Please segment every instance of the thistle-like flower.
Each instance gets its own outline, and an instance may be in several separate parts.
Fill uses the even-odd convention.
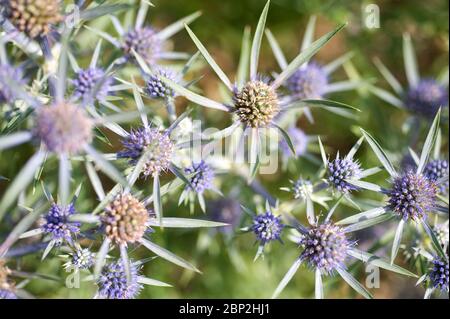
[[[113,242],[119,245],[123,244],[125,245],[135,243],[141,240],[147,229],[150,216],[149,213],[144,204],[130,194],[118,194],[116,198],[107,205],[101,217],[101,222],[106,236]]]
[[[275,216],[272,212],[268,211],[264,213],[256,215],[253,220],[253,225],[252,223],[251,229],[256,236],[261,245],[265,245],[270,242],[276,240],[281,240],[281,236],[284,226],[279,216]]]
[[[328,181],[333,188],[342,193],[347,194],[357,189],[356,187],[348,183],[346,180],[356,180],[360,179],[362,171],[358,162],[350,158],[342,158],[336,157],[336,159],[332,161],[328,162]]]
[[[433,79],[423,79],[414,86],[409,88],[404,98],[404,103],[407,109],[413,113],[429,118],[432,118],[437,112],[439,108],[448,104],[448,95],[447,88]]]
[[[166,132],[162,132],[155,128],[142,127],[142,128],[132,131],[122,142],[124,149],[117,154],[117,158],[124,158],[128,159],[130,165],[136,165],[143,155],[145,157],[145,161],[143,165],[142,174],[147,177],[148,176],[154,177],[169,169],[171,165],[175,148],[175,146]]]
[[[294,199],[299,199],[305,201],[309,195],[310,197],[313,192],[313,186],[310,180],[306,180],[302,178],[300,178],[294,182],[293,183],[292,188],[292,192],[294,196]]]
[[[113,79],[105,74],[105,72],[103,69],[95,67],[91,67],[87,69],[81,69],[77,72],[76,77],[72,82],[74,89],[74,98],[81,98],[87,100],[95,99],[100,101],[104,101],[110,92]]]
[[[369,85],[369,89],[377,96],[389,104],[407,110],[413,114],[426,118],[431,119],[435,116],[439,109],[448,106],[448,86],[447,75],[440,76],[439,80],[428,78],[424,78],[420,76],[417,66],[416,58],[410,35],[404,33],[403,40],[403,49],[405,70],[408,83],[408,87],[404,88],[396,78],[380,60],[376,59],[375,64],[383,76],[395,92],[395,95],[381,88]]]
[[[439,192],[443,194],[447,194],[449,190],[449,183],[448,179],[449,175],[449,164],[447,160],[440,159],[436,159],[429,162],[425,167],[423,175],[429,179],[434,182],[437,182],[442,179],[446,179],[447,180],[439,184]]]
[[[185,168],[185,173],[188,175],[193,175],[190,179],[190,185],[185,186],[189,189],[197,193],[202,194],[206,190],[213,188],[213,183],[215,176],[214,172],[211,166],[202,159],[199,163],[194,163],[189,167]]]
[[[157,36],[157,32],[154,28],[146,26],[132,29],[123,34],[123,41],[122,48],[124,52],[125,58],[128,60],[133,60],[134,56],[133,51],[142,56],[145,61],[151,65],[155,64],[163,50],[163,41]]]
[[[92,132],[94,124],[84,109],[76,105],[65,102],[58,104],[39,107],[36,111],[34,134],[45,146],[48,150],[59,155],[65,154],[72,155],[76,155],[86,147],[92,140],[93,136]]]
[[[139,283],[139,268],[132,263],[130,263],[129,278],[127,278],[127,273],[122,262],[120,261],[112,262],[104,266],[97,280],[98,290],[97,297],[103,299],[133,299],[137,297],[143,285]]]
[[[43,218],[41,224],[41,229],[44,234],[49,234],[54,242],[60,244],[65,241],[72,244],[73,237],[79,233],[80,229],[80,223],[76,222],[70,222],[69,217],[77,213],[73,203],[66,206],[62,206],[55,203],[53,203],[49,211]]]
[[[300,259],[305,261],[313,269],[318,269],[323,273],[327,273],[331,274],[335,269],[344,267],[344,262],[347,257],[349,248],[354,247],[354,243],[348,239],[346,234],[343,228],[330,222],[329,222],[313,226],[308,230],[307,234],[303,235],[299,243],[304,247],[304,249],[300,256]]]
[[[300,97],[302,99],[317,99],[322,98],[327,91],[328,81],[329,83],[328,75],[322,66],[315,62],[311,62],[306,65],[303,68],[299,68],[287,81],[286,86],[292,95]]]
[[[432,263],[432,268],[430,269],[429,276],[433,289],[439,289],[440,291],[448,293],[449,291],[449,264],[448,260],[440,257],[435,257]]]
[[[23,78],[22,70],[19,68],[15,68],[5,63],[5,64],[0,61],[0,104],[9,104],[14,102],[17,97],[13,88],[15,86],[23,86],[27,82]]]
[[[69,254],[69,261],[64,265],[66,269],[74,268],[80,270],[85,270],[90,268],[94,265],[95,259],[95,255],[90,249],[86,248],[76,247],[74,251],[73,252]]]
[[[5,16],[19,31],[23,32],[32,38],[44,36],[50,33],[52,27],[62,21],[63,17],[61,14],[62,9],[60,0],[3,0],[2,3],[5,7]]]
[[[389,197],[388,204],[389,209],[405,220],[413,219],[412,220],[426,219],[427,215],[435,209],[437,204],[437,187],[435,183],[421,174],[417,174],[413,172],[408,172],[396,177],[393,182],[392,187],[387,193]]]
[[[175,92],[161,80],[161,76],[165,77],[176,83],[180,83],[179,75],[177,72],[171,69],[167,68],[158,67],[153,75],[148,76],[146,80],[146,84],[145,91],[151,98],[158,99],[158,98],[165,99],[170,98],[175,96]]]

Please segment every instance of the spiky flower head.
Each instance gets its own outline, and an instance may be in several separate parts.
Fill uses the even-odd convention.
[[[437,183],[439,179],[447,178],[447,181],[443,182],[438,185],[440,193],[448,193],[449,187],[449,183],[448,179],[449,175],[449,164],[447,160],[436,159],[429,162],[425,167],[424,171],[424,175],[431,180]]]
[[[392,189],[387,192],[389,197],[388,206],[390,209],[404,219],[420,220],[426,218],[428,213],[434,209],[436,205],[437,187],[435,183],[421,174],[417,174],[412,172],[408,172],[396,177],[393,182]]]
[[[112,241],[119,245],[138,242],[144,235],[148,225],[147,225],[150,215],[144,204],[130,194],[119,194],[106,206],[102,215],[101,220],[105,234]]]
[[[158,38],[156,30],[150,27],[143,27],[129,30],[124,36],[123,48],[126,58],[133,61],[134,57],[133,50],[141,57],[143,58],[146,63],[150,65],[154,65],[163,49],[163,44],[162,39]]]
[[[37,109],[36,113],[34,133],[37,138],[44,143],[45,147],[50,151],[59,154],[64,154],[75,155],[84,149],[92,140],[93,136],[92,132],[94,125],[93,121],[88,116],[85,110],[78,106],[70,103],[62,103],[52,105],[42,106]]]
[[[90,68],[78,71],[74,80],[71,81],[74,87],[74,97],[81,98],[85,100],[89,100],[96,99],[103,102],[107,96],[109,91],[110,91],[113,80],[111,77],[106,75],[103,69],[94,67],[90,67]]]
[[[310,180],[306,180],[300,177],[297,181],[293,182],[292,191],[294,194],[294,198],[297,199],[306,200],[308,194],[312,194],[313,192],[313,186]]]
[[[43,218],[41,222],[41,227],[42,231],[46,234],[50,234],[55,241],[60,244],[62,241],[66,241],[71,242],[73,236],[80,232],[80,223],[76,222],[71,222],[69,219],[70,216],[76,214],[76,210],[72,202],[66,206],[63,206],[53,203],[49,211]]]
[[[435,116],[439,108],[443,107],[448,105],[448,93],[446,88],[433,79],[424,79],[419,82],[415,87],[411,87],[406,94],[405,98],[405,102],[406,108],[413,112],[426,117],[431,118]]]
[[[233,98],[236,114],[238,115],[241,122],[246,125],[253,128],[266,127],[279,112],[280,110],[279,102],[277,94],[275,90],[267,84],[260,80],[247,82],[241,90],[236,89]]]
[[[187,188],[192,190],[197,193],[202,194],[204,191],[212,188],[215,175],[213,170],[211,166],[207,164],[204,160],[197,163],[193,163],[190,167],[185,168],[185,173],[188,175],[193,175],[190,179],[190,185],[186,186]]]
[[[326,273],[330,273],[338,267],[345,267],[344,263],[348,250],[355,244],[347,238],[344,229],[330,222],[328,222],[310,228],[307,234],[303,235],[300,243],[304,248],[300,258],[306,261],[310,267],[319,269]]]
[[[127,274],[124,265],[120,260],[115,262],[112,262],[104,266],[98,278],[97,283],[99,289],[98,292],[98,297],[104,299],[133,299],[137,297],[142,287],[138,282],[139,270],[136,265],[130,262],[130,277],[127,281]]]
[[[287,131],[295,150],[295,153],[297,157],[304,155],[307,151],[309,141],[309,137],[300,129],[296,127],[290,127]],[[288,144],[285,139],[280,139],[280,147],[284,156],[288,157],[292,156],[292,152]]]
[[[271,241],[280,240],[280,238],[282,231],[285,226],[282,222],[280,217],[274,215],[269,211],[262,214],[256,215],[253,220],[252,229],[257,238],[263,245]]]
[[[24,86],[26,82],[23,78],[22,70],[19,68],[15,68],[7,64],[0,64],[0,105],[6,103],[12,103],[18,97],[14,95],[14,91],[11,86],[13,85],[18,86]]]
[[[171,80],[174,82],[178,83],[180,79],[178,73],[172,69],[168,68],[159,67],[154,70],[154,74],[150,75],[146,80],[146,89],[145,87],[147,93],[150,97],[155,99],[162,98],[162,99],[167,98],[173,97],[175,94],[172,88],[168,86],[162,81],[161,76],[162,76]]]
[[[142,170],[145,176],[155,176],[170,168],[175,147],[169,136],[163,132],[161,132],[157,129],[144,127],[137,130],[133,130],[122,142],[124,149],[117,154],[118,158],[125,158],[129,159],[129,165],[135,165],[148,149],[149,152]]]
[[[95,255],[92,251],[87,248],[77,248],[71,255],[71,260],[66,265],[66,267],[74,267],[77,269],[87,269],[91,268],[94,264],[95,260]]]
[[[34,38],[47,35],[51,30],[52,25],[54,25],[62,21],[63,17],[61,14],[61,0],[6,0],[1,3],[5,5],[6,18],[20,31],[23,32],[32,38]]]
[[[352,179],[356,180],[360,178],[362,171],[361,172],[360,164],[351,158],[346,157],[342,158],[337,157],[335,160],[328,162],[328,180],[331,185],[337,190],[345,194],[349,193],[357,189],[356,187],[350,184],[346,180]]]
[[[328,84],[328,76],[322,66],[315,62],[312,62],[298,69],[287,81],[286,85],[289,91],[295,96],[301,99],[317,99],[322,98],[324,94]]]
[[[4,261],[0,260],[0,300],[3,299],[17,299],[17,295],[14,292],[14,283],[9,280],[9,277],[11,273],[10,269],[4,264]]]
[[[436,257],[432,262],[432,267],[430,270],[429,276],[433,287],[439,289],[444,292],[449,292],[449,265],[448,260],[444,259],[440,257]]]

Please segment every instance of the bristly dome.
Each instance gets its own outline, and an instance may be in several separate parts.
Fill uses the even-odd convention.
[[[110,90],[113,79],[110,77],[105,75],[104,69],[92,67],[87,69],[78,71],[75,78],[72,82],[74,89],[74,97],[81,98],[85,100],[89,100],[96,99],[100,101],[104,101],[108,95],[108,93]]]
[[[299,157],[303,155],[307,152],[307,149],[309,141],[309,137],[300,129],[296,127],[290,127],[287,131],[295,150],[296,156]],[[293,156],[292,152],[290,148],[285,139],[280,139],[280,145],[282,152],[285,157],[289,157]]]
[[[91,142],[93,137],[92,130],[94,126],[93,122],[88,116],[84,109],[78,106],[68,103],[61,103],[61,104],[42,106],[36,110],[36,121],[34,131],[36,137],[41,140],[49,151],[59,154],[65,154],[74,155],[79,153],[87,145]]]
[[[70,216],[76,214],[76,211],[72,203],[64,207],[57,204],[53,203],[49,211],[43,218],[41,224],[41,228],[44,233],[51,235],[53,240],[55,240],[59,245],[63,241],[72,242],[72,236],[78,234],[80,230],[80,223],[68,221]]]
[[[162,99],[167,98],[174,97],[175,94],[173,90],[169,87],[161,80],[161,75],[177,83],[179,82],[179,76],[176,71],[169,68],[158,67],[154,71],[154,75],[149,76],[146,81],[146,92],[150,97],[155,99],[162,98]]]
[[[142,287],[138,281],[139,274],[138,276],[139,269],[134,264],[130,262],[130,279],[128,282],[126,271],[121,261],[115,261],[104,266],[99,276],[97,283],[99,288],[98,293],[99,298],[106,299],[133,299],[137,297]]]
[[[119,194],[106,207],[101,217],[101,221],[106,235],[109,239],[119,245],[138,242],[144,235],[148,225],[147,225],[150,215],[144,204],[130,194]]]
[[[19,31],[23,32],[32,38],[34,38],[47,35],[51,30],[52,25],[54,25],[62,21],[63,17],[61,14],[61,0],[10,0],[5,2],[6,17]]]
[[[6,103],[6,104],[11,103],[17,98],[14,93],[14,90],[10,87],[13,85],[24,86],[26,83],[23,77],[22,70],[19,68],[14,68],[7,64],[0,64],[0,105]]]
[[[438,257],[436,257],[433,261],[433,266],[430,271],[429,276],[433,287],[439,289],[444,292],[448,292],[449,290],[449,265],[448,260]]]
[[[194,175],[190,179],[190,185],[186,186],[187,188],[192,190],[197,193],[202,194],[204,191],[212,188],[215,175],[213,169],[203,160],[197,163],[194,163],[189,167],[184,170],[187,175]]]
[[[448,94],[447,90],[444,86],[439,84],[436,80],[432,79],[426,79],[421,81],[414,87],[410,88],[405,97],[405,104],[408,109],[413,112],[426,117],[430,118],[434,117],[440,107],[448,106]]]
[[[170,168],[175,146],[168,135],[156,129],[146,128],[144,127],[137,130],[133,130],[122,142],[124,149],[117,154],[118,158],[125,158],[129,159],[129,165],[135,165],[147,150],[151,150],[148,154],[146,161],[143,167],[143,174],[146,176],[156,176]]]
[[[297,199],[306,200],[308,194],[312,194],[313,192],[313,186],[311,182],[311,181],[301,178],[296,181],[295,181],[293,185],[292,190],[294,194],[294,198]]]
[[[429,162],[426,166],[424,170],[424,175],[428,178],[434,182],[439,182],[437,181],[441,179],[449,176],[449,164],[447,160],[443,160],[437,159],[438,160],[433,160]],[[444,182],[438,185],[440,193],[447,194],[449,190],[449,183],[448,179]]]
[[[336,159],[328,163],[328,180],[331,185],[340,192],[347,194],[357,189],[356,187],[352,185],[345,181],[349,179],[356,180],[360,178],[361,173],[361,169],[359,163],[349,158],[345,157],[341,159],[337,157]]]
[[[95,260],[95,254],[92,252],[87,248],[79,248],[81,249],[76,249],[76,250],[71,256],[71,260],[69,264],[68,265],[72,266],[78,269],[87,269],[91,268],[94,264]]]
[[[280,217],[275,216],[270,212],[265,212],[267,213],[257,215],[254,217],[253,222],[252,229],[255,234],[257,238],[263,245],[271,241],[279,240],[283,229],[286,225],[283,225]]]
[[[269,125],[273,118],[279,113],[280,109],[278,97],[276,91],[264,82],[260,81],[251,81],[246,83],[244,87],[240,91],[236,90],[233,97],[234,104],[236,111],[236,113],[239,117],[241,122],[246,125],[253,128],[265,127]]]
[[[326,90],[328,83],[328,75],[324,70],[322,66],[314,62],[312,62],[298,69],[287,81],[286,85],[291,94],[298,98],[303,99],[317,99],[322,98]]]
[[[300,258],[306,261],[310,267],[315,269],[317,268],[326,273],[330,273],[338,267],[345,267],[344,262],[347,255],[348,249],[352,247],[354,243],[348,240],[344,231],[343,228],[340,227],[331,223],[325,223],[320,225],[314,226],[309,229],[308,234],[304,235],[300,242],[301,245],[304,246],[304,250],[301,254]]]
[[[388,207],[395,213],[406,220],[408,219],[417,220],[426,218],[428,213],[432,211],[436,207],[437,187],[435,183],[422,175],[416,174],[412,172],[408,172],[396,178],[393,183],[392,189],[387,192],[389,198]]]
[[[132,61],[134,60],[134,56],[132,52],[132,48],[140,56],[144,59],[145,62],[151,66],[155,64],[158,59],[159,54],[163,51],[163,44],[161,40],[157,36],[157,32],[153,28],[149,27],[142,27],[144,28],[133,29],[129,30],[124,36],[123,50],[124,50],[126,58]]]

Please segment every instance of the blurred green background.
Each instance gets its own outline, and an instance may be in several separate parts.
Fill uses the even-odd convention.
[[[376,80],[378,85],[387,88],[373,64],[373,57],[379,57],[402,83],[406,84],[402,54],[402,33],[411,32],[422,76],[437,75],[448,63],[448,0],[378,1],[339,1],[273,0],[266,25],[275,35],[289,60],[297,54],[310,15],[317,15],[316,38],[332,29],[339,23],[348,21],[348,27],[318,53],[316,60],[326,63],[346,52],[354,52],[353,65],[362,78]],[[284,245],[277,243],[271,244],[264,260],[252,261],[257,249],[251,233],[232,237],[209,231],[184,231],[165,229],[152,235],[159,244],[197,265],[203,271],[201,275],[185,272],[180,268],[162,260],[151,261],[144,266],[146,276],[174,284],[173,288],[146,287],[140,298],[268,298],[298,254],[297,246],[286,239]],[[152,0],[157,7],[150,9],[147,21],[160,28],[199,9],[204,13],[191,27],[231,79],[237,67],[243,30],[247,24],[254,30],[265,0]],[[314,111],[315,123],[311,124],[304,118],[299,119],[298,126],[311,135],[320,134],[326,141],[329,153],[333,156],[338,149],[344,154],[356,141],[355,128],[361,126],[375,135],[387,149],[393,152],[407,148],[407,139],[402,132],[402,125],[407,117],[406,113],[386,104],[376,97],[352,91],[331,96],[335,100],[359,107],[362,111],[357,121],[340,117],[325,111]],[[372,290],[376,298],[423,297],[423,288],[414,288],[415,280],[381,271],[381,288]],[[276,198],[287,199],[289,195],[280,191],[280,187],[289,185],[288,180],[315,175],[317,167],[301,158],[289,171],[261,177],[261,181]],[[95,286],[83,282],[81,289],[65,289],[59,284],[35,279],[26,288],[39,297],[78,298],[90,298],[95,292]],[[314,277],[312,272],[302,267],[280,297],[289,298],[314,297]],[[244,205],[253,208],[260,198],[255,197],[245,182],[236,177],[223,177],[222,191],[227,195],[240,188],[235,197]],[[67,275],[61,268],[62,261],[49,257],[41,264],[39,255],[25,257],[21,264],[24,269],[36,270],[43,273],[59,273],[63,278]],[[2,175],[11,176],[28,157],[27,150],[3,152],[0,164]],[[206,64],[197,72],[206,76],[198,83],[205,95],[219,99],[218,80]],[[328,278],[325,282],[326,287],[325,296],[333,298],[358,297],[345,283]],[[380,28],[369,30],[363,25],[363,13],[366,5],[376,3],[380,9]],[[259,68],[267,73],[279,71],[268,43],[264,38]],[[197,50],[184,30],[173,38],[175,50],[192,53]],[[188,216],[189,210],[185,206],[177,207],[175,198],[165,197],[165,216]],[[370,167],[379,163],[365,144],[358,155],[364,167]],[[83,191],[81,203],[79,210],[88,210],[94,206],[91,190],[86,187]],[[213,112],[207,116],[209,126],[224,127],[229,116],[222,118]],[[131,255],[135,260],[148,256],[146,249],[138,248]],[[390,226],[385,224],[374,233],[366,234],[368,238],[386,233]],[[355,213],[354,209],[343,206],[338,213],[344,216]],[[335,75],[336,80],[345,80],[346,74],[342,68]],[[364,281],[364,269],[355,270],[356,277]],[[387,175],[378,174],[375,181],[383,183]],[[300,209],[295,214],[304,221],[304,210]],[[210,205],[208,210],[213,210],[218,205]],[[371,197],[365,192],[362,197]],[[217,197],[206,197],[211,201]]]

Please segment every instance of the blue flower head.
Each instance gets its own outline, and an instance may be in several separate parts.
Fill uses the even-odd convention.
[[[98,297],[105,299],[132,299],[136,298],[142,288],[141,284],[138,281],[139,274],[138,276],[139,269],[134,264],[130,263],[130,277],[128,282],[126,271],[121,261],[117,261],[105,265],[102,270],[97,281],[98,289]]]
[[[282,224],[281,218],[274,215],[269,211],[265,213],[254,216],[253,222],[252,229],[258,240],[264,245],[269,242],[276,240],[280,240],[282,230],[286,226]]]
[[[70,216],[76,213],[74,206],[72,203],[64,207],[57,204],[53,203],[48,213],[44,217],[42,223],[41,228],[43,232],[52,236],[52,240],[54,240],[58,243],[61,243],[63,241],[71,242],[74,234],[75,236],[80,230],[80,223],[68,221]]]
[[[322,66],[314,62],[312,62],[298,69],[287,81],[286,85],[291,94],[301,99],[317,99],[322,98],[326,90],[328,83],[328,76]]]
[[[106,98],[110,90],[113,79],[109,76],[106,76],[104,70],[100,68],[92,67],[87,69],[78,71],[75,78],[72,82],[74,89],[74,97],[79,98],[86,100],[96,99],[103,102]]]
[[[197,163],[193,163],[190,167],[184,169],[187,175],[193,175],[190,179],[190,185],[186,186],[187,188],[192,190],[197,193],[202,194],[206,190],[213,188],[213,183],[215,175],[213,170],[210,165],[209,165],[203,160]]]
[[[330,222],[311,227],[307,234],[303,235],[300,244],[305,248],[301,254],[300,259],[305,260],[312,269],[319,269],[327,273],[332,273],[337,267],[345,268],[344,262],[346,258],[349,247],[350,248],[355,244],[346,237],[345,231],[340,227]]]
[[[78,269],[87,269],[91,268],[94,264],[95,260],[95,254],[92,252],[87,248],[78,248],[71,256],[71,258],[70,265]]]
[[[416,86],[409,89],[405,96],[404,101],[406,108],[413,112],[426,117],[431,118],[435,116],[439,108],[443,107],[448,105],[448,93],[446,88],[433,79],[422,79]]]
[[[328,162],[328,180],[332,187],[342,193],[349,193],[357,189],[356,187],[345,181],[348,179],[352,179],[356,180],[360,178],[361,173],[361,169],[359,163],[350,158],[345,157],[341,159],[338,156],[335,160]]]
[[[20,86],[24,86],[26,83],[23,78],[23,74],[21,68],[14,68],[7,64],[0,64],[0,104],[5,104],[12,103],[18,97],[14,95],[14,91],[11,86],[13,85]]]
[[[432,267],[430,270],[429,276],[433,287],[438,289],[444,292],[449,292],[449,265],[448,260],[439,257],[435,257],[432,263]]]
[[[175,94],[172,88],[168,87],[161,79],[161,75],[171,80],[176,83],[178,83],[180,79],[179,78],[179,74],[175,71],[169,68],[158,67],[154,69],[154,74],[150,75],[146,80],[146,89],[145,87],[147,93],[150,97],[155,99],[162,98],[162,99],[167,98],[173,97]]]
[[[158,56],[163,50],[163,44],[162,40],[158,38],[156,30],[150,27],[141,27],[143,28],[132,29],[127,32],[124,36],[123,49],[125,54],[125,58],[129,60],[134,60],[133,50],[141,57],[143,58],[146,63],[150,65],[154,65],[158,58]]]
[[[447,160],[436,159],[429,162],[425,167],[424,171],[424,175],[431,180],[438,183],[439,180],[449,176],[449,164]],[[448,178],[445,182],[438,184],[439,192],[444,194],[448,193],[449,187],[449,183]]]

